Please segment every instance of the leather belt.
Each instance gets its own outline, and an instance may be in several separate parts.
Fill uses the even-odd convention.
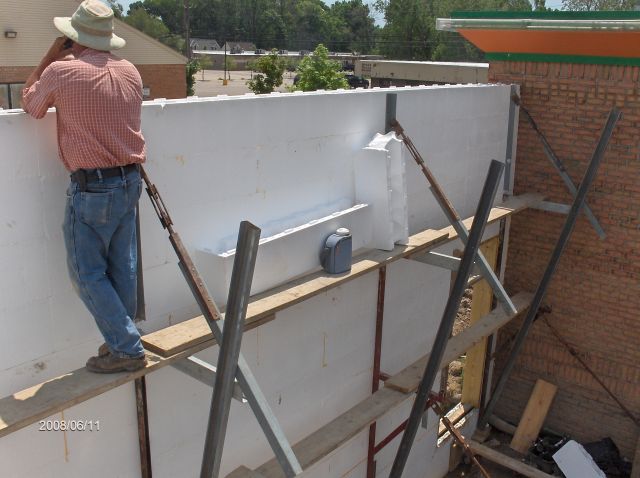
[[[134,171],[139,171],[139,164],[130,164],[125,166],[108,168],[94,169],[79,169],[71,173],[70,177],[72,181],[76,182],[79,186],[80,191],[86,191],[86,184],[90,182],[96,182],[101,180],[99,179],[122,176]]]

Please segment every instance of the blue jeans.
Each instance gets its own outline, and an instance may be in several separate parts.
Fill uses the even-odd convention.
[[[91,313],[112,354],[121,357],[141,357],[144,353],[139,333],[132,320],[135,316],[137,297],[137,263],[136,208],[142,187],[139,171],[132,171],[127,174],[88,182],[85,191],[80,191],[78,183],[71,181],[68,191],[63,229],[67,255],[67,262],[70,278],[77,293]]]

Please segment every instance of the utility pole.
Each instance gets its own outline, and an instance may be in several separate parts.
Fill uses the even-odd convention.
[[[183,16],[184,24],[185,37],[186,47],[186,55],[189,60],[191,59],[190,35],[189,30],[189,0],[183,0],[183,4],[184,12]]]
[[[224,55],[224,71],[223,82],[223,86],[225,86],[228,84],[227,75],[227,42],[225,39],[224,48],[225,46]]]

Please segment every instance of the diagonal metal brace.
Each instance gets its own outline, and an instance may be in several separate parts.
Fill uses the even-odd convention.
[[[508,357],[504,363],[504,367],[491,396],[479,419],[477,429],[483,429],[491,416],[503,392],[521,350],[540,309],[544,297],[559,263],[563,252],[570,238],[580,211],[584,206],[589,189],[596,175],[616,125],[623,115],[617,108],[613,108],[609,114],[599,140],[582,180],[578,191],[545,270],[536,290],[527,314],[516,336]]]
[[[218,344],[223,343],[223,335],[222,330],[223,324],[222,315],[207,289],[178,233],[173,228],[173,222],[156,187],[150,180],[142,166],[140,172],[150,199],[162,225],[168,232],[170,241],[179,260],[178,265],[190,289]],[[303,471],[274,413],[259,386],[248,364],[240,352],[237,364],[236,378],[280,465],[287,478],[293,477]]]
[[[177,370],[208,386],[213,388],[216,380],[217,367],[195,356],[190,356],[174,362],[171,366]],[[233,398],[243,403],[247,402],[240,386],[236,379],[233,392]]]
[[[434,176],[428,168],[425,163],[419,152],[398,121],[394,119],[391,121],[391,125],[396,134],[400,137],[429,182],[431,191],[442,210],[465,246],[468,244],[469,233],[461,218],[447,197]],[[517,310],[500,281],[497,277],[486,259],[480,250],[478,249],[476,259],[477,266],[508,314],[515,314]]]
[[[519,106],[521,110],[540,140],[542,144],[545,154],[555,168],[574,199],[576,197],[578,190],[568,173],[565,167],[555,153],[548,141],[527,109],[521,103],[520,98],[516,93],[512,97],[512,102]],[[597,234],[601,240],[605,239],[606,234],[595,215],[587,203],[585,202],[583,209],[584,214],[591,224]],[[569,209],[569,205],[566,209]]]
[[[458,273],[455,280],[444,310],[433,344],[429,358],[421,379],[406,427],[388,478],[397,478],[401,477],[415,438],[435,378],[441,367],[446,345],[449,339],[470,271],[477,253],[490,212],[492,204],[504,166],[501,162],[492,160],[474,218],[468,243],[465,248]]]

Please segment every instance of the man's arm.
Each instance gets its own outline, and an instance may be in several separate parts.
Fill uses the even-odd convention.
[[[55,101],[57,88],[57,76],[56,72],[52,70],[52,63],[59,60],[72,58],[66,58],[72,50],[64,49],[65,37],[58,37],[53,43],[37,67],[28,78],[22,91],[22,108],[29,114],[37,119],[44,117],[49,107],[53,106]]]
[[[64,49],[64,43],[66,42],[67,38],[63,36],[55,39],[53,43],[45,55],[36,69],[30,75],[25,83],[24,88],[26,89],[33,85],[37,81],[39,80],[44,70],[52,63],[69,53]]]

